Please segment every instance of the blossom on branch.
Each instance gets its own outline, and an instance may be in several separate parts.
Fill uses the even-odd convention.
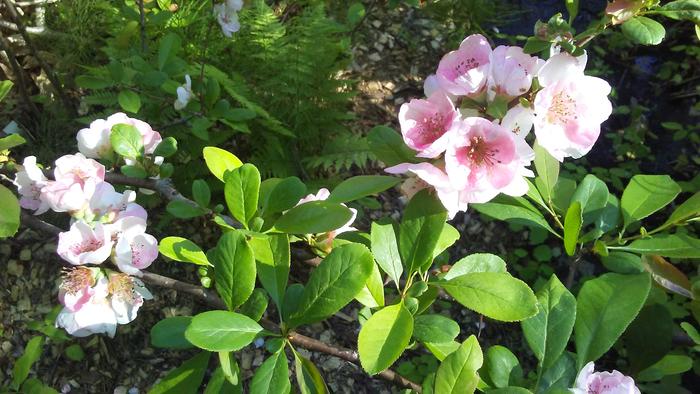
[[[575,383],[575,387],[570,390],[574,394],[640,394],[640,390],[636,386],[634,380],[630,377],[624,375],[618,371],[614,370],[611,372],[594,372],[594,362],[590,361],[579,373]]]
[[[416,99],[402,105],[399,114],[399,120],[404,141],[412,149],[418,151],[418,157],[434,158],[444,152],[449,140],[449,132],[454,121],[459,118],[459,112],[456,111],[452,102],[444,92],[436,92],[426,100]]]
[[[60,257],[74,265],[96,264],[100,264],[109,258],[112,250],[113,242],[107,227],[100,223],[96,223],[93,228],[87,223],[83,221],[76,221],[71,226],[69,231],[60,233],[58,241],[57,252]]]
[[[485,86],[490,72],[490,64],[491,48],[486,38],[478,34],[474,34],[465,38],[458,49],[445,55],[440,62],[436,74],[436,78],[439,85],[442,89],[453,95],[463,95],[474,96],[479,94]]]
[[[42,171],[37,165],[35,156],[27,156],[24,160],[22,165],[16,173],[13,183],[17,186],[18,192],[21,196],[19,202],[21,207],[26,209],[33,210],[35,215],[42,214],[48,210],[50,206],[44,194],[42,194],[42,188],[48,184],[48,180],[44,175]]]
[[[224,2],[214,5],[213,12],[216,17],[217,21],[221,27],[223,34],[227,37],[232,37],[232,34],[240,30],[240,25],[237,13],[242,9],[243,5],[242,0],[225,0]]]

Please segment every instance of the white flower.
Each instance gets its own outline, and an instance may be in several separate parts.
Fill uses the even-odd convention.
[[[77,221],[71,225],[69,231],[60,233],[58,242],[57,251],[60,257],[74,265],[93,264],[100,264],[106,260],[110,256],[113,244],[111,236],[106,227],[100,223],[97,223],[94,228],[82,221]]]
[[[42,188],[47,185],[48,181],[41,170],[36,164],[36,157],[32,156],[28,156],[24,160],[22,165],[16,175],[13,183],[17,186],[20,197],[20,206],[26,209],[34,210],[36,215],[46,212],[50,206],[45,196],[41,192]]]
[[[189,75],[185,75],[186,83],[177,88],[176,93],[177,91],[177,98],[174,104],[174,108],[179,111],[185,108],[191,99],[193,95],[191,84],[191,79]]]
[[[108,297],[109,293],[109,282],[106,277],[102,276],[97,280],[95,285],[91,289],[91,294],[89,300],[81,304],[79,308],[72,310],[65,306],[56,319],[56,327],[61,327],[66,330],[68,334],[78,337],[85,337],[94,334],[105,333],[113,338],[116,332],[117,318]]]
[[[131,216],[120,220],[115,224],[118,231],[115,235],[118,237],[115,248],[114,261],[121,271],[127,274],[140,276],[141,270],[146,268],[158,257],[158,242],[152,235],[145,233],[146,227],[146,223],[145,219],[135,216]]]
[[[138,279],[122,273],[111,273],[109,276],[109,288],[111,295],[111,306],[116,318],[117,324],[128,324],[136,318],[138,310],[143,304],[144,300],[149,300],[153,298],[152,294],[145,288],[142,282]]]
[[[231,37],[233,33],[237,32],[240,28],[237,12],[242,8],[242,0],[228,0],[225,2],[214,5],[213,12],[217,19],[217,20],[221,27],[223,34],[227,37]]]

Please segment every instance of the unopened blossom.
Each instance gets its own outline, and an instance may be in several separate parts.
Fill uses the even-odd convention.
[[[512,46],[498,46],[492,52],[490,58],[490,64],[491,68],[488,80],[488,86],[487,95],[489,100],[493,100],[497,96],[504,97],[509,100],[513,98],[527,93],[530,89],[533,78],[544,62],[538,58],[524,53],[522,47]]]
[[[611,114],[612,106],[607,97],[611,90],[610,85],[602,79],[584,75],[583,71],[587,60],[586,55],[575,57],[567,53],[561,53],[551,57],[539,71],[538,80],[543,89],[538,92],[534,101],[535,119],[534,125],[538,143],[560,162],[566,157],[579,158],[588,153],[600,135],[600,126]]]
[[[153,298],[152,294],[145,287],[142,281],[123,273],[112,272],[108,274],[109,278],[109,282],[108,286],[110,295],[112,309],[118,324],[128,324],[136,318],[138,310],[143,304],[144,300],[149,300]]]
[[[642,0],[615,0],[608,4],[605,10],[606,15],[611,16],[612,25],[621,24],[635,16],[641,9],[646,2]]]
[[[26,209],[33,210],[36,215],[46,212],[50,207],[48,202],[41,191],[43,187],[47,185],[48,181],[41,170],[36,164],[36,156],[28,156],[23,161],[22,165],[16,173],[13,183],[17,186],[18,192],[21,196],[19,202],[21,207]]]
[[[454,130],[454,136],[445,154],[445,169],[453,189],[461,191],[465,195],[460,195],[460,199],[473,203],[486,203],[500,193],[516,196],[521,196],[527,192],[528,186],[524,176],[534,176],[531,170],[526,168],[534,158],[534,152],[521,136],[514,133],[502,126],[483,118],[471,117],[459,122],[458,126]]]
[[[479,34],[475,34],[467,37],[463,40],[459,48],[446,54],[440,61],[436,74],[437,81],[441,88],[451,94],[456,95],[476,95],[485,87],[490,70],[490,58],[492,49],[486,38]]]
[[[136,197],[136,193],[128,189],[122,193],[116,191],[114,187],[109,182],[104,182],[97,185],[94,192],[91,197],[88,205],[89,213],[86,213],[88,218],[98,220],[107,223],[113,222],[121,212],[125,211],[130,204],[132,204]]]
[[[534,110],[530,107],[525,107],[519,104],[509,109],[499,124],[515,133],[523,138],[527,136],[532,128],[534,120]]]
[[[96,264],[100,264],[109,258],[112,250],[113,242],[110,234],[107,228],[100,223],[95,223],[94,228],[85,222],[81,221],[76,221],[71,226],[69,231],[60,233],[58,241],[57,252],[60,257],[74,265]]]
[[[575,387],[570,390],[575,394],[640,394],[640,390],[636,386],[634,380],[630,377],[624,375],[618,371],[614,370],[611,372],[594,372],[594,362],[589,362],[579,373],[575,383]]]
[[[243,4],[242,0],[228,0],[214,5],[213,12],[217,19],[217,20],[221,27],[223,34],[227,37],[231,37],[233,33],[239,31],[240,27],[237,12],[241,10]]]
[[[93,159],[87,158],[81,153],[77,153],[74,155],[65,155],[59,158],[55,161],[54,178],[56,182],[61,182],[67,184],[78,184],[82,186],[89,182],[98,183],[104,181],[105,173],[105,167],[101,164]]]
[[[73,275],[68,275],[63,279],[60,292],[64,294],[60,299],[65,306],[56,318],[56,327],[64,328],[68,334],[78,337],[84,337],[94,334],[104,333],[111,337],[116,334],[117,318],[109,298],[109,280],[102,274],[99,278],[89,277],[83,271]],[[69,292],[74,297],[80,297],[80,302],[72,302],[68,296]],[[95,284],[88,283],[91,278]],[[85,297],[85,293],[90,295]]]
[[[449,219],[453,218],[458,212],[467,210],[468,203],[467,194],[454,188],[448,176],[444,171],[432,164],[428,163],[404,163],[392,167],[386,168],[385,171],[394,174],[402,174],[408,172],[415,174],[418,178],[432,187],[435,191],[442,204],[448,212]]]
[[[349,208],[352,213],[350,220],[345,224],[339,228],[326,233],[323,237],[323,241],[325,249],[329,249],[336,236],[342,233],[357,230],[352,225],[356,218],[357,214],[357,209]],[[330,195],[329,189],[324,188],[320,188],[316,194],[310,194],[298,201],[297,206],[307,202],[316,201],[322,201],[327,199]],[[344,203],[340,205],[346,206]]]
[[[459,116],[451,100],[443,92],[436,92],[426,100],[416,99],[402,105],[399,114],[399,120],[404,141],[412,149],[418,151],[418,157],[433,158],[444,152],[449,141],[449,132],[453,123]]]
[[[185,84],[180,86],[176,89],[177,97],[176,101],[174,102],[174,106],[175,110],[181,110],[185,108],[191,99],[193,95],[192,88],[191,79],[189,75],[185,75]]]
[[[158,255],[158,242],[152,235],[145,233],[146,227],[146,223],[144,219],[134,216],[119,220],[116,226],[112,227],[113,234],[117,239],[115,247],[114,262],[122,272],[132,275],[140,275],[142,269],[148,268]],[[118,232],[115,234],[115,228]]]

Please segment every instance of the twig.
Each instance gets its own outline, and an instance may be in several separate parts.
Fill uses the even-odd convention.
[[[149,284],[170,289],[189,294],[209,306],[219,309],[226,309],[226,305],[217,295],[202,287],[190,284],[157,274],[144,271],[140,279]],[[328,354],[359,365],[359,357],[356,351],[338,346],[331,345],[296,332],[290,331],[287,337],[291,344],[313,351]],[[30,228],[56,236],[61,232],[60,227],[44,222],[28,213],[22,212],[22,223]],[[409,388],[421,394],[421,386],[389,369],[377,374],[381,378],[392,382],[404,388]],[[268,330],[279,331],[279,326],[275,323],[264,318],[261,322]]]

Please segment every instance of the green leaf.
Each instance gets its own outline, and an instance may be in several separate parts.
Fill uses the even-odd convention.
[[[240,375],[239,377],[240,372],[239,367],[233,352],[224,351],[226,352],[218,352],[219,361],[223,375],[229,383],[234,386],[238,386],[241,382]]]
[[[153,154],[155,156],[161,156],[166,158],[171,156],[177,152],[177,140],[172,137],[166,137],[159,143],[155,150]]]
[[[662,208],[674,200],[681,190],[680,186],[676,183],[668,175],[635,175],[622,193],[621,206],[625,228],[630,224],[640,220],[648,216]]]
[[[207,383],[206,389],[204,390],[204,394],[218,394],[222,393],[231,394],[243,394],[242,384],[237,385],[233,385],[227,380],[222,368],[218,366]]]
[[[188,316],[175,316],[173,317],[165,318],[154,325],[150,331],[150,341],[152,346],[160,348],[179,349],[186,349],[194,347],[185,337],[185,331],[192,321],[192,317]]]
[[[657,13],[669,18],[677,20],[688,20],[696,24],[700,24],[700,1],[696,0],[677,0],[665,4],[660,8],[650,11],[653,13]]]
[[[182,394],[197,393],[205,375],[211,354],[208,352],[201,352],[186,361],[180,366],[172,370],[158,383],[149,390],[147,394],[184,393]]]
[[[552,43],[549,41],[543,40],[533,37],[528,37],[525,44],[523,48],[523,52],[527,54],[533,54],[547,50],[547,52],[550,48]]]
[[[83,360],[85,356],[85,354],[80,344],[73,344],[65,348],[64,352],[67,358],[70,360],[74,361],[79,362]]]
[[[58,394],[58,392],[52,388],[46,385],[37,378],[29,378],[23,383],[21,388],[21,392],[25,394]]]
[[[120,171],[124,176],[141,179],[145,179],[148,175],[145,169],[139,165],[125,165],[120,167]]]
[[[440,365],[437,371],[435,379],[435,393],[446,394],[466,394],[474,392],[479,381],[477,372],[481,367],[483,363],[483,354],[476,338],[473,334],[456,350],[447,356]]]
[[[560,394],[570,393],[569,387],[571,387],[579,371],[576,367],[576,362],[572,353],[564,352],[553,364],[550,368],[546,369],[542,375],[539,386],[535,388],[537,393]]]
[[[229,231],[222,235],[210,257],[215,267],[214,274],[216,289],[229,310],[233,310],[244,303],[251,294],[255,285],[256,273],[256,266],[252,250],[248,244],[245,235],[239,231]]]
[[[498,256],[487,253],[477,253],[464,257],[454,264],[450,269],[443,277],[444,280],[448,280],[467,274],[477,272],[497,272],[506,273],[506,263]]]
[[[258,199],[261,180],[259,171],[253,164],[244,164],[230,172],[225,178],[225,186],[224,190],[226,203],[233,217],[243,224],[247,228],[250,220],[254,217],[258,207]]]
[[[21,357],[16,360],[12,370],[13,374],[11,387],[14,389],[18,389],[28,376],[31,368],[34,363],[39,360],[43,349],[44,341],[44,336],[33,336],[28,342]]]
[[[635,319],[630,325],[622,338],[625,346],[630,364],[631,375],[635,375],[641,371],[659,361],[671,350],[673,333],[675,325],[670,312],[665,306],[658,304],[653,304],[644,307]]]
[[[384,308],[373,314],[367,322],[361,328],[358,339],[358,350],[362,367],[369,375],[374,375],[388,368],[398,359],[410,342],[414,323],[412,314],[404,306],[402,302]]]
[[[623,23],[621,27],[622,32],[629,38],[636,43],[644,45],[659,45],[664,38],[666,33],[664,28],[664,26],[652,19],[642,16],[636,16]]]
[[[413,336],[417,341],[424,342],[439,343],[452,342],[456,338],[460,331],[459,325],[453,320],[446,316],[435,314],[427,314],[423,315],[415,316],[415,322],[413,332]]]
[[[110,136],[110,140],[113,150],[120,155],[127,158],[138,159],[142,157],[144,153],[143,139],[140,132],[134,126],[126,124],[117,124],[112,127],[112,130]]]
[[[208,146],[203,149],[203,156],[207,166],[212,174],[224,183],[224,176],[227,171],[233,170],[243,165],[243,163],[233,154],[225,150],[219,148]]]
[[[673,212],[662,226],[664,228],[669,226],[682,223],[691,218],[696,217],[700,214],[700,192],[697,192],[685,201],[673,211]]]
[[[552,156],[536,142],[533,147],[535,154],[535,158],[534,163],[537,174],[537,178],[535,180],[537,187],[545,201],[551,202],[554,188],[558,180],[560,167],[559,161]],[[547,42],[547,46],[549,46],[549,42]]]
[[[13,236],[19,228],[20,222],[20,208],[19,203],[16,197],[9,189],[2,185],[0,185],[0,204],[3,208],[0,212],[0,238],[3,238]]]
[[[371,225],[371,246],[372,252],[378,264],[382,269],[398,286],[403,269],[401,258],[399,252],[397,239],[394,231],[394,227],[392,223],[382,224],[374,221]]]
[[[454,244],[460,237],[459,231],[448,223],[445,223],[443,227],[433,252],[433,259],[437,258],[441,254]]]
[[[373,260],[371,253],[365,246],[358,244],[347,244],[334,248],[312,273],[299,299],[299,309],[291,315],[289,323],[290,329],[303,324],[308,324],[320,321],[338,311],[353,299],[361,290],[372,272]]]
[[[191,322],[185,332],[185,337],[189,342],[198,347],[206,350],[218,352],[233,351],[239,350],[251,343],[254,339],[263,329],[258,323],[246,316],[238,313],[219,310],[215,310],[201,313],[193,317]]]
[[[556,275],[552,275],[550,279],[536,294],[538,302],[538,314],[521,323],[525,339],[539,361],[543,370],[551,367],[564,351],[571,335],[576,317],[576,299],[559,280]]]
[[[554,188],[552,196],[552,201],[554,206],[557,211],[562,213],[565,212],[569,205],[572,197],[575,192],[576,188],[576,183],[574,180],[561,176],[557,182]]]
[[[490,318],[503,321],[521,321],[534,315],[538,312],[537,305],[537,300],[531,289],[523,282],[506,273],[488,272],[479,272],[463,275],[446,281],[442,281],[437,284],[442,287],[457,301],[464,306]]]
[[[576,246],[579,236],[582,224],[581,202],[575,201],[569,207],[566,214],[564,224],[564,244],[566,252],[569,256],[573,256],[576,250]]]
[[[399,227],[399,250],[407,276],[430,265],[433,259],[434,253],[447,217],[447,213],[439,202],[426,191],[421,191],[415,195],[407,207],[402,221]]]
[[[298,385],[302,394],[325,394],[329,392],[324,380],[318,369],[314,364],[314,363],[300,355],[295,350],[294,354],[295,358],[295,373]]]
[[[439,361],[443,361],[447,356],[455,351],[460,347],[460,343],[454,341],[449,342],[441,343],[436,343],[424,342],[423,344]]]
[[[360,2],[355,2],[347,9],[347,21],[349,25],[353,26],[357,25],[361,21],[362,21],[365,16],[365,9],[364,5]]]
[[[296,205],[306,192],[306,186],[298,177],[290,177],[279,180],[268,193],[264,193],[261,185],[261,199],[262,211],[267,214],[281,212],[290,209]],[[265,180],[264,184],[270,180]]]
[[[0,102],[5,98],[11,89],[13,85],[13,82],[9,80],[3,80],[5,81],[0,81]]]
[[[669,354],[655,364],[639,373],[637,380],[641,382],[646,382],[659,380],[664,377],[670,375],[677,375],[690,370],[693,365],[693,359],[685,355]]]
[[[192,192],[194,200],[202,207],[207,207],[211,200],[211,191],[207,182],[201,179],[195,179],[192,184]]]
[[[606,256],[602,256],[601,259],[602,264],[610,271],[623,274],[637,274],[645,271],[645,267],[641,260],[640,256],[636,254],[624,252],[611,252]]]
[[[575,19],[578,14],[579,6],[579,0],[565,0],[565,3],[569,16],[568,20],[569,24],[572,24],[574,19]]]
[[[590,361],[594,361],[610,349],[638,313],[646,300],[651,284],[650,276],[646,273],[633,275],[624,275],[612,273],[608,273],[584,283],[577,297],[577,314],[574,329],[574,334],[579,368]]]
[[[542,228],[555,235],[556,233],[547,222],[542,214],[520,206],[508,204],[489,202],[491,203],[475,204],[470,205],[478,212],[499,220],[503,220],[515,223]]]
[[[623,247],[616,247],[617,249],[642,254],[653,254],[666,257],[679,258],[700,258],[700,240],[683,234],[661,234],[648,238],[638,239]]]
[[[213,266],[208,260],[204,252],[193,242],[185,238],[172,236],[161,239],[159,246],[159,252],[163,255],[173,260],[181,262],[187,262],[204,266]]]
[[[17,134],[11,134],[5,137],[0,138],[0,151],[7,150],[26,143],[26,141],[21,135]]]
[[[167,62],[173,58],[179,50],[181,46],[181,39],[179,35],[171,32],[165,35],[159,42],[158,59],[158,69],[162,71]]]
[[[257,269],[258,277],[263,287],[268,293],[279,309],[281,309],[283,305],[284,296],[288,280],[291,259],[290,254],[289,237],[285,234],[272,234],[265,238],[253,238],[249,242],[253,250],[254,255],[257,262]]]
[[[364,197],[377,194],[390,188],[399,183],[400,179],[396,177],[379,175],[360,175],[345,180],[335,187],[326,201],[332,202],[343,203],[357,200]]]
[[[388,127],[384,126],[376,126],[368,134],[368,139],[369,147],[377,158],[387,166],[392,166],[403,163],[413,163],[417,162],[416,153],[406,146],[400,134]]]
[[[290,209],[276,221],[274,227],[279,231],[291,234],[312,234],[323,233],[340,228],[350,221],[353,215],[351,210],[341,204],[324,201],[310,201]]]
[[[609,192],[605,183],[592,174],[587,174],[578,186],[571,199],[571,202],[580,202],[581,206],[581,211],[584,220],[583,224],[591,223],[593,220],[608,203]]]
[[[384,306],[384,285],[381,273],[376,264],[373,264],[373,270],[365,285],[355,298],[359,302],[365,306],[372,308],[380,307]]]
[[[486,353],[484,362],[484,366],[482,370],[483,379],[489,386],[503,389],[508,388],[510,389],[501,392],[505,393],[518,393],[518,391],[511,389],[507,386],[519,384],[523,373],[519,362],[516,356],[508,349],[502,346],[497,345],[489,348]]]
[[[288,362],[284,350],[280,350],[269,357],[256,371],[250,385],[250,394],[288,394],[291,390],[291,385],[289,378]]]
[[[136,93],[130,90],[122,90],[118,96],[118,102],[121,108],[126,111],[133,113],[137,113],[141,107],[141,100],[140,96]]]
[[[239,312],[247,316],[256,321],[260,320],[265,312],[268,306],[268,298],[265,290],[259,288],[255,288],[251,295],[248,299],[240,308]]]
[[[87,75],[80,75],[75,78],[75,82],[77,86],[82,88],[98,90],[107,88],[113,86],[114,82],[111,80],[95,76]]]
[[[192,203],[188,201],[180,200],[174,200],[170,201],[166,207],[167,212],[176,217],[182,219],[190,219],[196,217],[202,216],[207,212],[204,208],[197,206]]]

